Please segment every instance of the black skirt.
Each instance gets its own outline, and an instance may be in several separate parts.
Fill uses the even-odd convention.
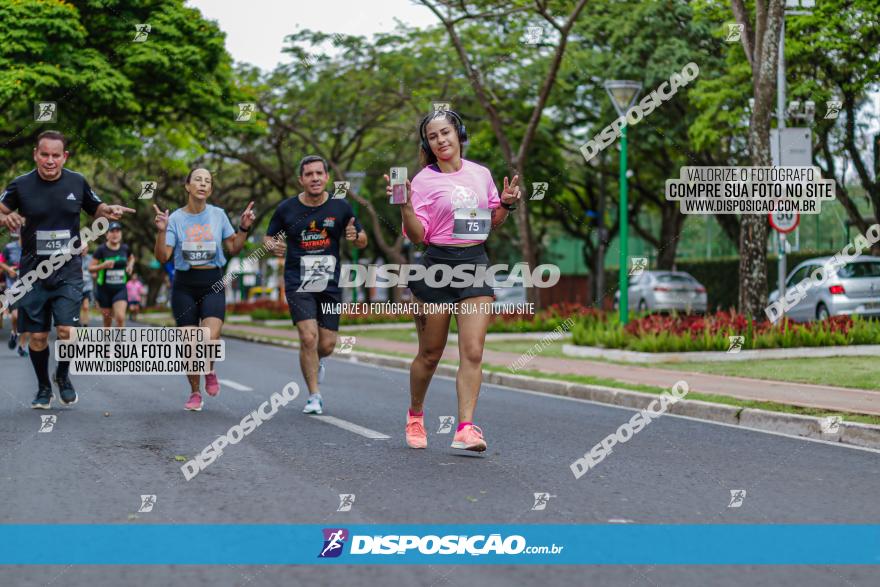
[[[467,271],[468,275],[473,275],[477,266],[488,267],[489,261],[484,244],[480,243],[475,245],[462,247],[449,246],[429,245],[418,262],[427,268],[437,265],[446,265],[451,270],[459,265],[470,264],[475,266],[474,270]],[[456,303],[468,298],[483,296],[490,296],[494,298],[494,290],[490,285],[474,286],[464,286],[453,283],[444,287],[436,287],[428,284],[423,280],[409,280],[409,287],[413,294],[419,301],[429,303]]]

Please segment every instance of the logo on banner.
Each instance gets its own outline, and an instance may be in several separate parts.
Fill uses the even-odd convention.
[[[338,557],[342,554],[344,545],[349,536],[348,530],[343,528],[326,528],[322,530],[324,538],[323,543],[323,547],[317,558],[333,558]]]

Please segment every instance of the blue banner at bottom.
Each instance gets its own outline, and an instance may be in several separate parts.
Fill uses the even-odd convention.
[[[0,565],[230,565],[377,564],[640,565],[880,565],[880,525],[480,525],[51,525],[5,525],[0,525]]]

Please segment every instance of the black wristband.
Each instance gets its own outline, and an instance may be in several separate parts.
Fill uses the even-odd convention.
[[[516,210],[516,206],[511,205],[507,204],[502,201],[501,204],[502,207],[509,211],[513,211]]]
[[[241,232],[247,233],[249,232],[249,228],[247,229],[244,228],[240,225],[239,224],[238,230]]]

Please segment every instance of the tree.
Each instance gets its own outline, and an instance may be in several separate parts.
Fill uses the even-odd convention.
[[[566,11],[561,18],[552,14],[546,0],[536,0],[534,4],[520,0],[479,0],[452,2],[437,0],[418,0],[434,13],[446,31],[479,103],[487,117],[507,165],[526,183],[525,168],[538,127],[552,91],[575,24],[588,0],[566,3]],[[535,52],[530,58],[518,61],[523,69],[538,68],[544,72],[537,88],[516,86],[517,68],[510,67],[507,59],[498,59],[497,56],[515,54],[523,43],[510,43],[524,38],[526,26],[532,18],[550,27],[552,40],[540,42],[545,54]],[[533,269],[537,263],[538,257],[531,229],[528,206],[524,203],[517,210],[518,231],[523,260]],[[525,126],[516,123],[524,118],[511,118],[510,112],[519,113],[528,105]],[[496,56],[492,62],[476,63],[477,54]],[[487,22],[495,25],[502,35],[486,32]],[[529,300],[537,303],[537,293],[529,288]],[[518,104],[506,97],[511,95],[520,99]]]
[[[185,7],[182,0],[79,0],[72,2],[48,2],[37,0],[19,0],[0,4],[0,104],[5,115],[0,125],[0,164],[5,168],[28,167],[34,136],[50,127],[66,132],[78,154],[115,162],[139,149],[148,128],[164,125],[201,123],[216,116],[231,117],[233,104],[229,89],[232,62],[224,47],[224,38],[215,23],[204,20],[197,10]],[[50,123],[35,121],[35,103],[55,102],[57,121]],[[138,24],[150,24],[148,35],[135,42]]]
[[[754,22],[747,11],[742,0],[731,0],[732,9],[737,22],[742,28],[741,42],[751,69],[754,104],[749,124],[748,143],[752,166],[765,167],[772,165],[769,141],[771,120],[776,89],[776,79],[782,21],[784,14],[783,0],[756,0]],[[762,316],[767,297],[767,276],[766,245],[768,229],[768,221],[764,215],[748,214],[743,216],[740,226],[739,308],[742,313],[755,317]]]
[[[814,100],[818,107],[815,129],[819,136],[814,151],[814,162],[821,168],[823,177],[836,179],[836,196],[845,209],[850,220],[862,234],[870,224],[863,216],[845,179],[846,165],[839,164],[842,159],[852,161],[856,177],[871,205],[875,220],[880,221],[880,134],[869,137],[870,122],[878,116],[863,106],[868,102],[867,94],[880,76],[880,12],[876,3],[870,0],[827,0],[816,5],[811,15],[803,15],[788,20],[789,33],[786,43],[788,76],[794,81],[790,88],[791,99]],[[842,118],[825,118],[827,102],[834,100],[840,101]]]

